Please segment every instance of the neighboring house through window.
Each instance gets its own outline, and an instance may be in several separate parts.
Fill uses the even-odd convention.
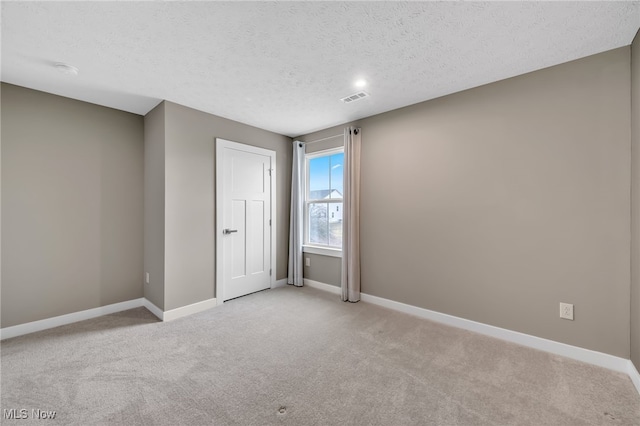
[[[333,255],[339,255],[342,247],[343,167],[344,157],[343,148],[307,154],[305,163],[306,169],[305,232],[305,251]]]

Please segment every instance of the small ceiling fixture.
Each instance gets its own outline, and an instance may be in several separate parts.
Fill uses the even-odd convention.
[[[78,68],[68,64],[58,62],[54,65],[56,69],[60,72],[64,74],[70,75],[77,76],[79,71]]]
[[[360,79],[356,81],[354,85],[358,88],[363,88],[367,85],[367,81],[363,79]]]

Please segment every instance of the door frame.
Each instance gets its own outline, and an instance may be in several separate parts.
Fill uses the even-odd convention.
[[[224,206],[222,198],[223,177],[222,168],[222,153],[225,148],[234,149],[270,157],[271,161],[270,186],[271,222],[270,231],[271,241],[270,288],[274,288],[276,281],[276,259],[277,255],[276,246],[276,152],[272,150],[261,148],[251,145],[235,142],[220,138],[215,138],[216,148],[216,158],[215,162],[216,170],[215,177],[216,181],[215,185],[216,197],[216,214],[215,239],[216,257],[215,261],[216,275],[215,290],[216,304],[221,305],[224,299],[223,295],[224,291],[223,281],[224,273],[224,266],[221,239],[220,241],[224,227],[223,218],[223,210]]]

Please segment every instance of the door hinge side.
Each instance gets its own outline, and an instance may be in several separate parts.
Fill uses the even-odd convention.
[[[272,273],[272,269],[270,269],[269,274],[271,277]]]

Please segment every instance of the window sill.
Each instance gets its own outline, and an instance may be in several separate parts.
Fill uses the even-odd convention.
[[[337,249],[321,247],[305,245],[303,245],[303,252],[308,253],[321,255],[342,258],[342,249]]]

